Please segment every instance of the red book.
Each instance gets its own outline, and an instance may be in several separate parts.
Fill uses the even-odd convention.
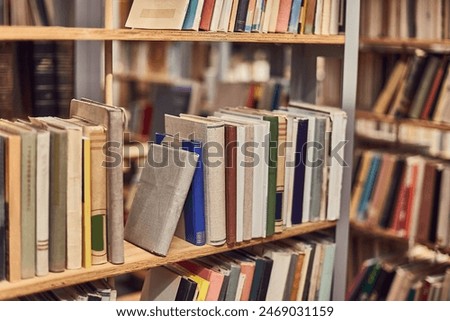
[[[209,31],[210,29],[213,12],[214,10],[215,0],[205,0],[204,3],[202,11],[200,23],[199,28],[200,30]]]
[[[280,0],[279,13],[278,11],[277,23],[275,31],[279,33],[286,33],[288,29],[289,22],[292,4],[292,0]]]
[[[434,105],[435,105],[441,86],[445,72],[447,68],[447,58],[444,58],[441,62],[435,76],[427,98],[420,116],[420,118],[424,120],[428,120],[432,114]]]

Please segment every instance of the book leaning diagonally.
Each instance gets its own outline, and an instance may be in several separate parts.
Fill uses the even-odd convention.
[[[122,109],[117,107],[105,105],[93,101],[72,99],[70,109],[70,116],[88,121],[105,127],[107,132],[107,141],[106,156],[109,161],[106,165],[107,169],[107,218],[108,260],[114,264],[120,264],[124,263],[123,222],[123,179],[122,166],[121,162],[123,158],[123,139],[124,113]]]
[[[169,115],[165,115],[165,130],[167,134],[174,135],[178,134],[181,138],[198,140],[211,146],[218,144],[215,148],[205,148],[203,152],[205,181],[205,213],[206,235],[206,242],[211,245],[221,245],[225,243],[226,237],[225,219],[226,215],[225,200],[225,166],[223,156],[217,157],[212,153],[219,146],[224,147],[224,124],[221,122],[208,121],[202,118],[189,115],[183,115],[180,117]]]
[[[125,239],[130,242],[144,249],[161,256],[167,255],[177,225],[192,181],[198,158],[197,154],[181,149],[165,145],[151,144],[149,150],[148,159],[143,170],[138,187],[125,228]]]

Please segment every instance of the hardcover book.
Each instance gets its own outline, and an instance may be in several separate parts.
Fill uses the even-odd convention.
[[[161,145],[151,144],[149,149],[148,160],[142,173],[138,187],[125,228],[125,239],[138,246],[155,254],[163,256],[167,255],[189,188],[191,184],[198,158],[196,154],[180,149]],[[184,166],[179,166],[180,162]]]

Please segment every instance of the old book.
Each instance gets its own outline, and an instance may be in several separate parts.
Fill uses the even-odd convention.
[[[255,13],[256,5],[256,0],[249,0],[249,1],[246,18],[244,31],[247,32],[251,32],[252,27]]]
[[[304,22],[302,28],[302,34],[313,34],[314,28],[315,17],[316,7],[316,2],[319,0],[307,0],[306,4],[305,5],[305,15]]]
[[[426,120],[430,119],[434,112],[435,108],[436,101],[440,90],[441,90],[444,77],[445,73],[447,69],[448,62],[448,58],[444,56],[441,60],[437,69],[429,92],[420,115],[420,118]]]
[[[232,0],[230,1],[224,1],[221,14],[220,17],[218,27],[218,31],[223,32],[228,32],[228,28],[230,24],[230,21],[232,8],[234,1]]]
[[[179,228],[177,228],[176,235],[195,245],[204,245],[206,242],[205,219],[205,205],[204,194],[205,196],[204,183],[203,153],[202,143],[198,141],[188,140],[177,141],[176,138],[170,135],[156,133],[156,138],[155,143],[160,144],[165,143],[170,145],[175,148],[182,148],[198,155],[198,160],[191,186],[184,206],[183,215],[180,220],[179,224]]]
[[[109,161],[106,165],[107,179],[107,218],[108,260],[114,264],[120,264],[124,263],[123,224],[123,176],[122,169],[118,162],[123,159],[123,137],[124,115],[123,109],[117,107],[104,105],[90,100],[79,100],[73,99],[71,103],[70,111],[71,117],[79,118],[99,125],[103,125],[106,129],[108,146],[106,156]]]
[[[362,154],[359,169],[355,176],[356,178],[354,183],[352,187],[352,194],[350,208],[350,218],[354,219],[358,218],[358,208],[363,190],[365,182],[369,169],[372,156],[372,151],[363,151]]]
[[[22,279],[31,278],[35,276],[36,268],[36,134],[33,130],[5,120],[0,120],[0,129],[10,133],[20,135],[21,139],[21,216],[21,275]]]
[[[145,277],[140,298],[141,301],[175,301],[182,277],[178,274],[171,270],[164,267],[154,267],[156,268],[149,269],[146,274]]]
[[[141,176],[138,188],[125,229],[125,236],[126,240],[155,254],[165,256],[169,249],[194,173],[198,156],[193,153],[184,150],[161,145],[151,144],[149,151],[149,157]],[[180,167],[176,161],[181,161],[184,167]]]
[[[367,210],[369,202],[372,196],[373,191],[375,182],[378,175],[381,161],[381,155],[377,153],[374,153],[371,158],[370,166],[367,175],[363,190],[361,196],[358,206],[357,212],[357,216],[359,220],[363,221],[367,219]]]
[[[237,162],[237,128],[231,125],[225,124],[225,184],[226,214],[226,232],[227,244],[232,245],[236,243],[237,235],[237,193],[237,169],[239,165]]]
[[[275,32],[277,24],[280,7],[280,1],[282,0],[273,0],[272,3],[272,5],[270,9],[270,16],[268,28],[268,32]]]
[[[48,124],[51,127],[62,129],[67,131],[67,176],[66,195],[67,199],[66,204],[67,225],[66,236],[67,243],[66,264],[66,269],[76,269],[81,268],[82,262],[82,158],[82,132],[81,127],[53,117],[39,117],[37,119]]]
[[[189,0],[177,1],[171,0],[167,1],[157,0],[146,1],[140,0],[135,0],[133,3],[127,20],[125,26],[131,28],[158,29],[170,29],[181,30],[189,4]]]
[[[266,0],[264,11],[261,24],[261,32],[266,33],[268,32],[271,18],[272,8],[274,0]]]
[[[211,22],[215,5],[215,0],[205,0],[204,3],[201,15],[201,18],[199,28],[201,30],[208,31],[210,30]]]
[[[179,264],[174,264],[167,267],[170,268],[170,269],[183,276],[188,278],[193,281],[197,284],[196,291],[194,295],[194,301],[205,301],[207,296],[208,291],[210,286],[210,282],[209,281],[194,273],[193,273]]]
[[[207,149],[203,155],[206,162],[204,167],[205,183],[205,213],[206,233],[207,243],[213,245],[220,245],[224,243],[226,238],[226,230],[225,226],[226,218],[225,195],[225,165],[223,155],[219,156],[213,155],[211,150]],[[224,124],[219,122],[207,121],[202,118],[186,115],[179,117],[169,115],[165,115],[165,123],[166,133],[173,135],[179,134],[180,138],[199,140],[204,144],[218,144],[218,146],[224,146]]]
[[[282,33],[286,33],[288,30],[289,21],[291,12],[292,5],[293,1],[291,0],[280,0],[279,10],[277,20],[275,31],[275,32]]]
[[[36,200],[40,200],[36,202],[36,276],[44,276],[48,274],[49,270],[49,206],[50,163],[50,133],[46,130],[41,128],[35,127],[30,123],[19,120],[20,123],[36,131]]]
[[[231,9],[231,13],[227,32],[232,32],[234,31],[237,14],[239,4],[240,0],[233,0],[233,4]]]
[[[292,7],[290,11],[290,15],[289,19],[288,30],[286,30],[290,33],[297,34],[299,31],[300,17],[302,5],[303,0],[293,0],[292,3]]]
[[[89,148],[84,157],[84,184],[85,191],[83,195],[85,207],[85,212],[83,213],[85,225],[84,231],[85,237],[89,238],[86,242],[90,247],[91,263],[95,265],[107,263],[107,172],[103,164],[106,160],[106,156],[103,152],[103,147],[107,140],[107,135],[104,126],[95,124],[76,118],[66,120],[82,127],[83,135],[89,143]],[[90,190],[90,194],[86,196],[87,190]],[[85,227],[90,225],[90,228]]]
[[[251,32],[261,32],[262,25],[264,17],[265,10],[266,0],[256,0],[255,9],[253,20],[251,28]]]
[[[439,194],[439,211],[437,219],[438,220],[437,225],[436,237],[436,241],[438,245],[444,248],[448,247],[450,244],[450,235],[449,237],[450,229],[449,230],[450,222],[449,216],[450,210],[450,199],[449,195],[444,191],[448,191],[450,188],[450,168],[446,166],[443,170]]]
[[[450,115],[449,108],[446,107],[449,105],[450,97],[450,64],[447,68],[446,74],[444,79],[442,85],[436,104],[436,107],[432,116],[432,120],[437,121],[450,122]]]
[[[235,24],[234,28],[234,32],[244,32],[246,23],[248,9],[250,0],[239,0],[239,2],[237,10]]]
[[[185,276],[182,276],[177,292],[175,299],[175,301],[192,301],[194,300],[197,289],[197,283],[194,281],[190,279]]]

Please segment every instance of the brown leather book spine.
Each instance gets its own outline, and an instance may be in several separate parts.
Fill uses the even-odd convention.
[[[424,178],[425,177],[422,188],[422,198],[420,206],[419,217],[418,222],[417,241],[422,242],[427,242],[429,239],[429,234],[431,225],[431,221],[433,204],[434,191],[435,187],[436,171],[436,164],[432,163],[427,163],[425,166]]]
[[[237,182],[236,178],[237,166],[237,128],[231,125],[225,125],[225,160],[226,164],[225,173],[226,199],[226,240],[227,244],[232,245],[236,242],[236,198]]]

